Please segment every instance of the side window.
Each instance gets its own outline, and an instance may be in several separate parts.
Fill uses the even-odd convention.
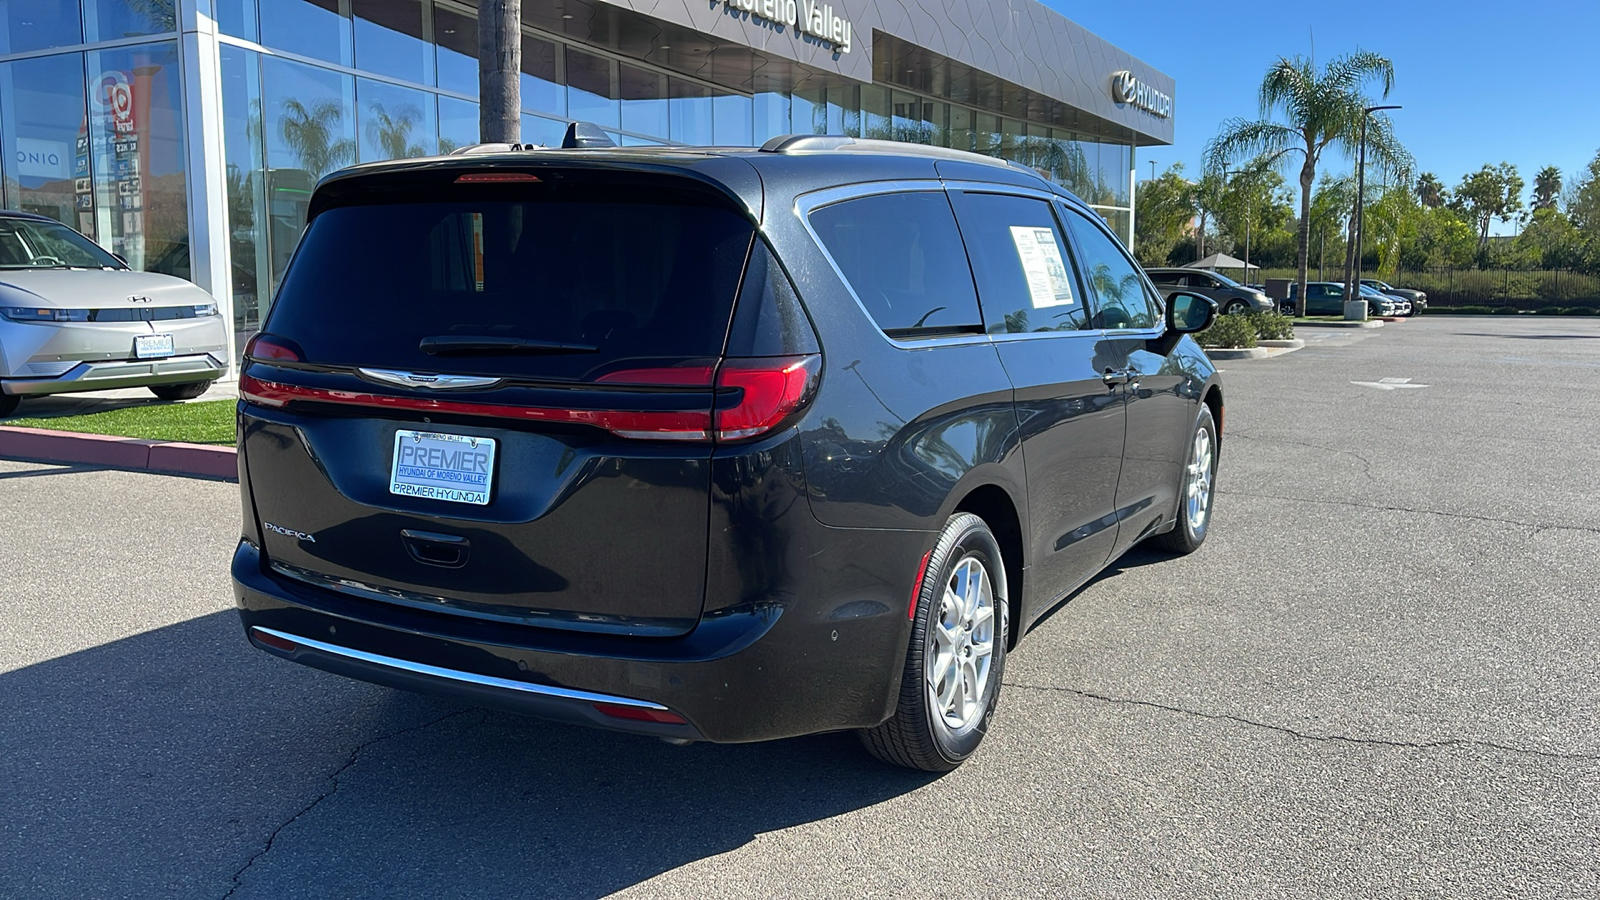
[[[1181,273],[1169,272],[1152,272],[1148,275],[1156,284],[1161,285],[1173,286],[1182,285],[1184,276]]]
[[[966,256],[949,202],[942,191],[927,191],[876,195],[846,201],[816,210],[809,218],[822,243],[878,327],[891,337],[903,338],[952,333],[982,333],[982,322]]]
[[[1079,262],[1098,299],[1097,310],[1092,323],[1094,327],[1110,329],[1142,329],[1155,327],[1159,321],[1158,309],[1154,301],[1147,293],[1138,268],[1110,235],[1087,217],[1068,207],[1066,212],[1081,255]]]
[[[997,334],[1079,330],[1087,326],[1087,315],[1063,236],[1049,201],[1003,194],[953,192],[951,196],[978,286],[987,332]]]

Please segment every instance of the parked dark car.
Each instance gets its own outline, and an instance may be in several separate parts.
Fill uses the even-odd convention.
[[[1175,291],[1185,291],[1207,297],[1216,302],[1223,314],[1234,314],[1246,312],[1269,312],[1274,310],[1274,304],[1264,291],[1240,284],[1225,276],[1212,271],[1186,268],[1146,268],[1146,273],[1165,297]]]
[[[1417,290],[1394,287],[1385,282],[1374,279],[1362,279],[1361,284],[1374,288],[1385,294],[1404,299],[1409,301],[1411,305],[1411,311],[1409,315],[1419,315],[1426,311],[1427,305],[1427,296],[1425,292]]]
[[[619,149],[504,150],[361,166],[331,175],[315,190],[303,239],[241,373],[239,464],[245,522],[231,571],[248,639],[265,652],[340,674],[564,721],[687,741],[744,742],[853,728],[878,758],[922,770],[949,770],[970,756],[990,727],[1007,654],[1030,625],[1131,546],[1147,540],[1177,554],[1198,549],[1209,527],[1224,400],[1213,365],[1188,336],[1215,318],[1210,300],[1179,292],[1165,306],[1124,248],[1089,207],[1029,171],[968,153],[896,143],[807,136],[774,139],[759,150]]]
[[[1344,316],[1344,284],[1336,282],[1308,282],[1307,287],[1306,315]],[[1369,315],[1375,317],[1396,315],[1398,311],[1398,301],[1364,289],[1360,295],[1369,304]],[[1290,298],[1282,303],[1285,313],[1293,313],[1298,293],[1298,285],[1290,284]]]

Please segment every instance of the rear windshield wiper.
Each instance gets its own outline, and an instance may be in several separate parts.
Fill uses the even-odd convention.
[[[509,337],[445,335],[422,338],[418,348],[429,355],[499,355],[589,353],[598,352],[598,347],[591,345]]]

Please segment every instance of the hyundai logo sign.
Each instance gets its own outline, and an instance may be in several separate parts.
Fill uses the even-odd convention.
[[[1129,71],[1124,70],[1114,73],[1111,77],[1112,96],[1116,103],[1132,105],[1163,118],[1170,118],[1172,114],[1173,101],[1170,96],[1158,91],[1141,81]]]

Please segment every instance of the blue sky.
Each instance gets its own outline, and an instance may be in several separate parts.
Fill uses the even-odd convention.
[[[1600,151],[1600,0],[1454,0],[1447,2],[1348,0],[1339,3],[1245,0],[1223,5],[1157,0],[1120,4],[1043,0],[1047,5],[1176,79],[1174,146],[1139,150],[1139,180],[1149,179],[1151,159],[1159,171],[1180,160],[1191,177],[1198,171],[1204,148],[1225,118],[1258,116],[1257,90],[1264,72],[1280,56],[1309,55],[1313,31],[1317,64],[1359,48],[1385,54],[1396,63],[1395,87],[1388,101],[1405,105],[1393,114],[1399,136],[1416,158],[1419,171],[1433,171],[1450,188],[1485,163],[1513,162],[1531,189],[1533,174],[1544,165],[1558,165],[1567,181]],[[1335,156],[1322,170],[1350,172],[1353,163]],[[1496,224],[1495,233],[1509,233],[1510,227]]]

